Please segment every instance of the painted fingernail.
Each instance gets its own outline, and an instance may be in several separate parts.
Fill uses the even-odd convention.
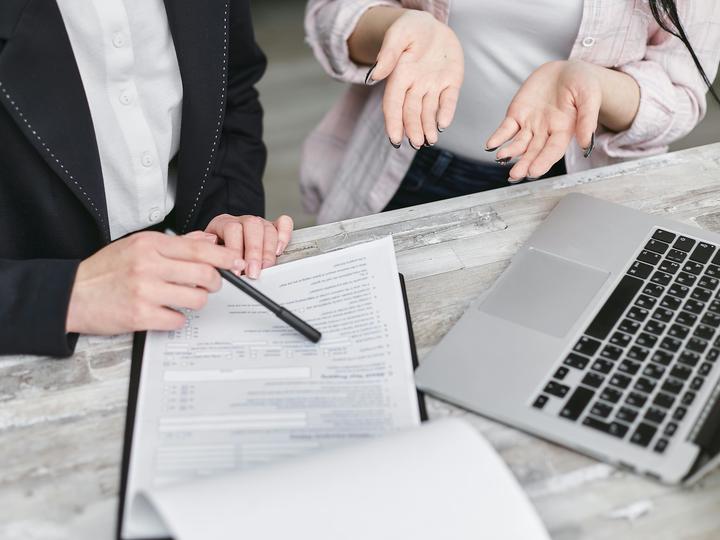
[[[248,266],[247,275],[252,279],[256,279],[260,276],[261,266],[259,261],[253,260],[254,261],[249,261]]]
[[[444,132],[446,128],[441,128],[439,124],[437,126],[437,130],[439,133],[443,133]]]
[[[286,247],[286,244],[283,242],[278,242],[278,244],[276,252],[276,256],[281,256],[284,251]]]
[[[515,179],[511,177],[508,177],[507,182],[514,184],[519,183],[527,179],[526,178],[526,177],[518,179]]]
[[[497,146],[492,148],[485,147],[485,151],[488,152],[493,152],[499,149],[501,147]]]
[[[371,84],[375,82],[372,78],[372,75],[377,65],[376,61],[371,67],[367,73],[366,77],[365,78],[365,85]]]
[[[410,139],[408,137],[408,142],[410,145],[414,150],[418,150],[420,149],[419,147],[415,147]]]
[[[433,147],[435,143],[429,143],[427,139],[428,138],[425,138],[423,147]]]
[[[595,145],[595,133],[593,132],[591,139],[590,146],[585,149],[584,150],[584,158],[587,158],[586,159],[590,157],[594,149]]]
[[[246,264],[244,260],[240,259],[235,259],[233,262],[232,269],[237,271],[240,272],[245,268]]]
[[[393,142],[389,137],[388,139],[390,143],[395,149],[399,149],[401,147],[401,143],[397,143]]]
[[[497,164],[502,165],[507,165],[512,159],[512,157],[507,157],[503,158],[498,158],[495,160]]]
[[[529,181],[534,181],[539,179],[542,177],[527,176],[525,179]]]

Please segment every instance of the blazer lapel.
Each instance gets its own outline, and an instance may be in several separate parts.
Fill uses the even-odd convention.
[[[180,147],[178,157],[178,183],[175,209],[176,227],[181,233],[187,231],[193,223],[207,178],[212,170],[225,112],[227,75],[228,2],[224,0],[164,0],[183,83],[183,102]]]
[[[0,102],[9,112],[42,157],[78,198],[93,217],[108,242],[110,236],[102,174],[93,125],[83,86],[63,21],[55,0],[29,0],[12,34],[0,53]]]

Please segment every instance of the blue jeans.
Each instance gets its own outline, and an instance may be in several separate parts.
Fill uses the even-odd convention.
[[[504,187],[511,185],[507,180],[510,166],[475,161],[456,156],[450,152],[430,147],[423,147],[417,153],[397,192],[383,211],[387,211]],[[542,178],[565,174],[564,161],[560,161]]]

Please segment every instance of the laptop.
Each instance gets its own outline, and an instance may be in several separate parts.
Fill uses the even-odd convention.
[[[720,448],[720,331],[720,235],[580,194],[571,194],[563,198],[493,286],[475,302],[422,363],[415,376],[419,388],[431,395],[578,451],[670,484],[693,480],[715,465]]]

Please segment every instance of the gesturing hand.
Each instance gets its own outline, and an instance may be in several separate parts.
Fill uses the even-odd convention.
[[[405,134],[414,148],[418,149],[426,143],[432,145],[438,141],[438,133],[450,125],[454,116],[460,88],[464,77],[464,62],[462,48],[454,32],[427,12],[407,9],[387,30],[375,65],[368,74],[367,83],[388,79],[383,100],[383,109],[387,134],[394,147],[399,147]]]
[[[186,237],[174,237],[154,232],[141,232],[114,242],[82,262],[79,266],[70,299],[66,325],[67,332],[99,334],[116,334],[140,330],[172,330],[182,327],[185,321],[184,315],[172,308],[200,309],[206,304],[209,292],[217,291],[221,286],[221,278],[215,267],[241,272],[245,266],[237,252],[226,247],[215,245],[212,236],[197,231]]]
[[[253,279],[259,277],[261,269],[265,269],[275,264],[277,256],[281,255],[290,241],[294,225],[292,220],[289,216],[283,215],[273,222],[254,216],[233,216],[224,214],[214,218],[206,228],[204,232],[214,234],[227,247],[236,251],[239,257],[243,258],[246,263],[246,274]]]
[[[545,64],[536,70],[525,82],[512,100],[504,120],[485,145],[491,151],[505,144],[497,153],[498,162],[507,162],[516,157],[521,157],[509,172],[510,181],[519,181],[525,179],[536,179],[548,172],[552,166],[563,157],[574,135],[588,158],[594,144],[594,136],[602,103],[602,90],[598,69],[604,69],[581,61],[558,61]]]

